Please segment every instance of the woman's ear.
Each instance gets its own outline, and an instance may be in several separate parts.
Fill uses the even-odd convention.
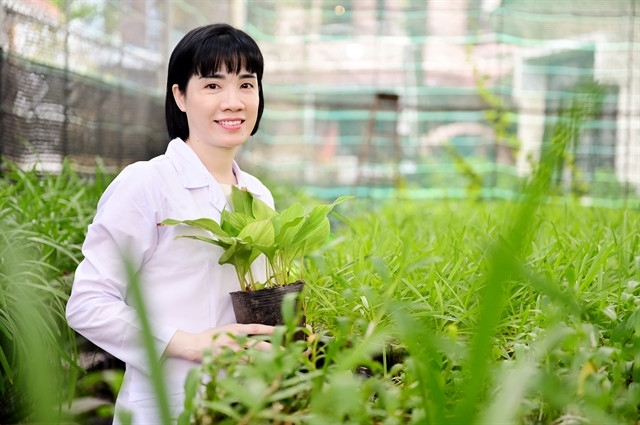
[[[179,109],[183,112],[185,112],[185,98],[184,100],[185,95],[180,89],[178,84],[174,84],[172,87],[172,91],[174,99]]]

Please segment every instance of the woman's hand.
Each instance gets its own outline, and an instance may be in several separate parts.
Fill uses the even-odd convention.
[[[211,348],[214,354],[224,346],[229,347],[236,351],[247,347],[238,345],[238,342],[230,335],[269,335],[273,333],[274,327],[272,326],[257,324],[228,324],[219,327],[211,328],[199,333],[192,333],[180,330],[175,333],[169,343],[165,351],[165,356],[181,358],[196,362],[201,362],[203,351],[208,348]],[[251,346],[259,349],[268,350],[271,344],[264,341],[251,341]]]

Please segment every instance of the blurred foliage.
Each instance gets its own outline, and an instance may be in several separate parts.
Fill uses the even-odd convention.
[[[639,419],[640,339],[640,217],[637,206],[606,208],[582,206],[580,199],[553,195],[553,165],[564,150],[549,150],[531,178],[517,181],[522,197],[513,201],[442,200],[430,201],[356,199],[337,208],[332,217],[334,231],[326,246],[305,260],[306,316],[315,333],[305,341],[290,342],[296,320],[291,320],[272,337],[273,351],[229,353],[208,357],[201,367],[194,369],[186,383],[187,399],[182,421],[193,414],[198,423],[247,423],[344,424],[481,423],[559,424],[572,421],[633,424]],[[112,177],[99,172],[94,180],[80,178],[66,165],[58,176],[19,170],[6,161],[0,185],[0,210],[2,214],[1,297],[2,369],[5,396],[13,388],[32,388],[25,366],[38,370],[50,363],[47,382],[25,399],[23,407],[37,418],[60,407],[54,417],[65,418],[66,397],[77,396],[70,410],[83,420],[111,413],[122,374],[117,371],[93,371],[76,381],[76,343],[62,316],[73,270],[80,256],[80,245],[99,197]],[[300,189],[269,183],[279,206],[298,200],[312,204],[317,200]],[[101,404],[88,411],[78,410],[87,397]],[[35,346],[48,360],[26,355]],[[65,388],[60,398],[48,388]],[[47,335],[20,339],[16,335]],[[23,308],[36,302],[40,308]]]

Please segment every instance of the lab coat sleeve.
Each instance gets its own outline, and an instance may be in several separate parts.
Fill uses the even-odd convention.
[[[76,271],[71,294],[67,305],[66,314],[69,326],[101,348],[133,367],[148,373],[148,355],[142,342],[140,321],[136,310],[126,301],[130,298],[128,281],[124,266],[125,257],[134,270],[138,271],[153,253],[157,242],[157,213],[161,200],[158,188],[153,186],[153,179],[141,164],[135,164],[126,168],[107,189],[99,202],[97,214],[89,227],[83,247],[83,258]],[[165,325],[151,322],[156,355],[161,356],[176,329]]]

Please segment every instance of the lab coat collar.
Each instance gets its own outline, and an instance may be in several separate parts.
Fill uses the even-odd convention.
[[[185,142],[180,138],[176,138],[170,142],[167,148],[166,154],[173,164],[182,183],[185,188],[190,189],[198,188],[208,186],[216,181],[208,171],[202,162],[193,150],[187,146]]]
[[[204,187],[209,187],[209,202],[213,205],[220,211],[224,209],[227,203],[225,195],[216,180],[209,172],[195,152],[180,138],[176,138],[170,142],[167,148],[166,154],[176,169],[184,187],[187,189],[192,189]],[[259,184],[257,180],[240,169],[236,161],[232,163],[232,169],[237,179],[239,188],[245,188],[255,196],[265,201],[265,195],[263,187]]]

